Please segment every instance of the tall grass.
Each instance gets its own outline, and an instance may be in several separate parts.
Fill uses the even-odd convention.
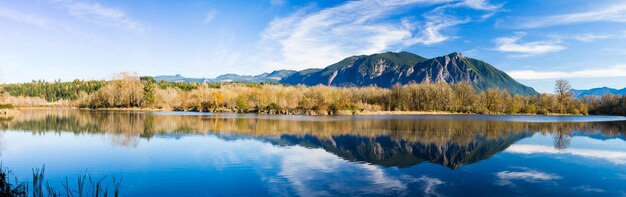
[[[20,182],[16,177],[12,177],[14,175],[13,174],[11,170],[7,168],[4,168],[1,163],[0,166],[0,196],[8,196],[6,197],[15,196],[27,196],[28,190],[28,186],[29,185],[24,182]],[[15,180],[11,181],[12,178]]]
[[[50,184],[45,178],[45,165],[41,168],[32,169],[32,191],[27,182],[20,182],[16,177],[12,183],[10,178],[13,177],[12,171],[7,168],[3,168],[0,163],[0,196],[13,197],[25,197],[30,195],[34,197],[59,197],[63,196],[72,197],[105,197],[109,196],[109,185],[105,182],[106,176],[99,178],[92,177],[86,173],[77,177],[75,185],[70,184],[70,180],[67,176],[63,182],[61,180],[62,190],[59,190]],[[120,193],[122,178],[118,179],[112,177],[111,184],[113,188],[113,196],[118,197]]]

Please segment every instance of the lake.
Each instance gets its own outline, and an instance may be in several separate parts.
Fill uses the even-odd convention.
[[[53,187],[61,188],[66,176],[71,181],[84,173],[95,177],[122,177],[121,196],[375,196],[379,195],[394,196],[624,196],[626,192],[626,121],[624,117],[600,116],[494,116],[472,115],[396,115],[374,116],[302,116],[151,112],[97,111],[44,109],[23,111],[12,119],[1,122],[0,157],[4,167],[9,167],[20,180],[29,181],[32,177],[32,169],[45,165],[45,177]]]

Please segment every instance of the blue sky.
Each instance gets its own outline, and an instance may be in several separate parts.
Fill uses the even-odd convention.
[[[570,80],[574,88],[582,89],[606,86],[616,88],[626,88],[626,1],[556,0],[552,1],[538,0],[510,1],[502,0],[392,0],[326,1],[261,0],[255,1],[156,1],[140,0],[130,1],[46,0],[0,0],[0,71],[4,83],[25,82],[35,79],[53,80],[92,79],[107,79],[117,72],[128,71],[143,75],[180,74],[191,77],[214,77],[225,73],[258,74],[278,69],[301,69],[327,66],[348,56],[389,51],[408,51],[427,57],[435,57],[458,51],[465,55],[486,61],[506,72],[519,81],[542,92],[551,92],[554,80],[561,78]]]

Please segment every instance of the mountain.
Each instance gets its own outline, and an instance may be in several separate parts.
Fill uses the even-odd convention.
[[[602,96],[608,94],[622,95],[626,95],[626,88],[620,90],[606,87],[602,87],[600,88],[596,88],[585,90],[573,90],[573,96],[576,98],[581,98],[588,95],[597,96]]]
[[[301,71],[280,80],[281,83],[296,85],[296,84],[313,85],[322,84],[336,86],[364,86],[375,85],[379,87],[390,87],[397,83],[401,84],[429,82],[437,82],[456,83],[465,81],[471,83],[478,90],[484,90],[488,88],[508,89],[512,94],[531,95],[538,94],[535,90],[519,83],[503,72],[485,62],[464,56],[460,53],[456,52],[444,56],[428,59],[409,52],[388,52],[379,54],[355,56],[349,57],[323,69],[309,69]]]
[[[180,82],[210,82],[210,80],[206,78],[189,78],[182,76],[179,74],[175,75],[164,75],[156,76],[153,78],[157,81],[161,81]]]
[[[301,84],[313,86],[319,84],[345,87],[374,85],[380,87],[389,88],[396,84],[401,84],[431,82],[444,82],[449,83],[468,82],[474,85],[475,89],[480,91],[491,88],[505,89],[514,94],[527,95],[534,95],[538,94],[535,90],[519,83],[503,72],[483,61],[467,57],[457,52],[439,57],[428,59],[409,52],[388,52],[376,54],[353,56],[344,59],[323,69],[306,69],[301,71],[285,70],[279,70],[258,75],[245,75],[229,74],[221,75],[215,78],[187,78],[180,75],[168,76],[155,76],[156,81],[210,82],[275,82],[294,85]]]
[[[270,73],[265,73],[258,75],[247,75],[227,74],[221,75],[215,78],[190,78],[184,77],[178,74],[176,75],[162,75],[154,77],[156,81],[186,82],[196,82],[200,83],[205,82],[250,82],[254,83],[265,82],[279,82],[283,78],[291,75],[297,72],[296,71],[290,70],[277,70]]]

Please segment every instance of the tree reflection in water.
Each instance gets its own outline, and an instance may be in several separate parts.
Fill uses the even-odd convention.
[[[442,165],[453,169],[485,159],[505,149],[517,141],[537,133],[554,135],[554,145],[556,149],[566,149],[571,139],[572,131],[608,137],[624,137],[625,122],[604,122],[589,123],[579,122],[539,123],[443,118],[364,118],[338,117],[227,115],[159,115],[151,113],[115,111],[95,111],[46,109],[48,110],[26,110],[11,120],[1,122],[0,126],[2,130],[12,130],[44,134],[50,132],[72,132],[76,134],[103,134],[111,137],[114,145],[133,147],[138,146],[141,138],[166,137],[182,137],[186,135],[215,135],[227,140],[245,137],[264,141],[280,146],[291,146],[296,145],[313,148],[321,148],[350,161],[365,162],[385,166],[409,167],[424,161]]]

